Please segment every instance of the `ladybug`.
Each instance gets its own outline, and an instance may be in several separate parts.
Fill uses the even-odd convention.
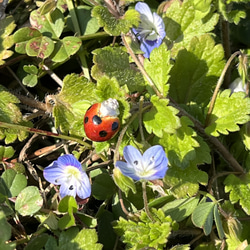
[[[101,142],[106,141],[114,137],[119,130],[120,126],[120,122],[118,117],[119,113],[119,104],[117,100],[111,98],[101,103],[96,103],[89,107],[84,117],[84,129],[87,137],[93,141]]]

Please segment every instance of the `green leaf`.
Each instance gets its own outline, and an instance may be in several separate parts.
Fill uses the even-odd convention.
[[[26,46],[27,42],[33,38],[37,37],[41,37],[42,35],[39,31],[33,28],[28,27],[24,27],[24,28],[19,29],[14,33],[15,51],[18,53],[22,54],[26,54]]]
[[[185,49],[181,49],[178,53],[175,59],[175,62],[170,72],[171,76],[169,80],[170,86],[169,94],[176,102],[181,103],[189,104],[193,102],[201,104],[207,105],[210,100],[213,92],[210,90],[214,88],[224,66],[224,51],[222,45],[215,45],[214,41],[210,35],[204,35],[199,37],[194,37],[189,43]]]
[[[220,239],[223,239],[225,237],[224,233],[221,219],[219,215],[218,208],[218,206],[214,206],[214,218],[216,226],[218,233]]]
[[[168,215],[174,220],[178,222],[179,222],[183,220],[193,213],[193,212],[197,205],[199,201],[199,197],[190,197],[192,198],[179,199],[175,200],[164,205],[162,208],[162,209],[167,217]]]
[[[207,202],[203,203],[200,203],[194,211],[191,218],[192,218],[192,221],[194,224],[196,226],[203,229],[205,235],[209,235],[210,234],[212,230],[213,220],[214,206],[217,206],[217,204],[213,202]]]
[[[127,11],[125,13],[122,17],[117,18],[110,13],[107,7],[99,6],[95,6],[92,11],[92,16],[98,19],[99,26],[104,27],[104,30],[109,34],[113,36],[118,36],[122,33],[126,34],[133,26],[137,26],[139,25],[140,15],[136,10],[130,9]]]
[[[219,133],[227,135],[230,132],[239,131],[239,124],[243,124],[249,121],[250,107],[250,99],[246,97],[244,92],[238,92],[231,95],[231,91],[229,90],[225,90],[218,95],[207,127],[206,126],[205,132],[210,135],[217,136],[221,135]]]
[[[21,125],[30,126],[31,126],[31,123],[23,120],[22,115],[19,108],[18,109],[17,103],[19,103],[19,100],[13,95],[7,91],[4,87],[0,85],[0,97],[1,95],[0,102],[0,121],[3,122]],[[10,129],[0,128],[0,140],[1,140],[5,138],[5,143],[8,144],[14,142],[17,138],[21,141],[25,139],[27,137],[28,133],[23,131],[21,131],[14,129]]]
[[[49,235],[47,234],[40,234],[42,235],[35,236],[34,235],[25,247],[24,250],[30,250],[39,249],[43,249],[43,248],[48,240],[49,239]]]
[[[57,62],[62,62],[70,58],[70,56],[75,54],[80,48],[82,43],[80,39],[77,37],[64,37],[63,39],[58,41],[55,46],[55,48],[51,56],[52,61]]]
[[[15,205],[15,209],[23,216],[33,215],[35,213],[40,210],[43,204],[43,200],[41,196],[38,188],[34,186],[28,186],[21,191],[17,197]]]
[[[122,241],[127,244],[130,249],[141,249],[145,247],[151,247],[157,249],[163,249],[166,243],[167,243],[167,239],[172,229],[172,221],[170,217],[165,216],[162,210],[153,209],[151,214],[155,220],[153,224],[145,212],[142,212],[140,218],[140,222],[135,222],[130,220],[126,220],[121,217],[114,227],[115,231],[122,237]]]
[[[137,91],[142,91],[145,87],[145,82],[143,76],[135,69],[130,66],[129,61],[129,57],[127,53],[120,48],[114,47],[106,47],[94,50],[92,53],[94,54],[93,62],[95,63],[91,70],[92,77],[97,80],[101,78],[106,75],[110,78],[115,77],[117,80],[120,86],[127,85],[128,89],[132,92]]]
[[[111,177],[106,173],[102,173],[96,177],[95,178],[92,185],[92,194],[96,199],[101,200],[105,200],[109,198],[115,193],[117,189],[115,184]]]
[[[61,91],[58,95],[54,96],[55,106],[54,104],[53,113],[55,120],[55,125],[58,129],[58,126],[62,132],[67,134],[68,132],[72,135],[81,136],[81,137],[85,135],[83,125],[83,118],[86,111],[89,107],[96,100],[96,96],[94,94],[95,85],[82,76],[75,74],[68,74],[63,81],[63,86]],[[74,98],[71,97],[74,96]]]
[[[113,178],[116,185],[124,192],[126,196],[128,196],[128,192],[131,190],[135,195],[136,191],[136,187],[133,180],[130,178],[126,176],[124,176],[118,168],[114,168],[113,173]]]
[[[11,226],[7,221],[7,220],[3,211],[0,211],[0,229],[1,227],[0,234],[0,248],[4,250],[12,250],[16,249],[15,243],[13,242],[12,242],[9,244],[7,243],[11,237]]]
[[[59,38],[63,30],[64,26],[64,18],[63,13],[58,9],[56,9],[52,12],[50,12],[44,15],[43,15],[37,10],[32,11],[30,15],[30,23],[32,27],[37,29],[38,30],[44,35],[50,37],[54,39]]]
[[[96,18],[92,17],[91,16],[91,10],[93,9],[87,6],[76,6],[74,9],[76,13],[79,26],[81,31],[81,35],[87,35],[96,33],[99,30],[100,26],[98,25],[98,21]],[[72,30],[74,33],[74,29],[71,16],[69,14],[69,17],[67,19],[67,24],[68,28]]]
[[[16,26],[14,20],[15,19],[11,16],[7,16],[7,17],[1,19],[0,22],[0,65],[2,65],[5,63],[4,59],[6,59],[10,57],[13,53],[13,51],[9,50],[8,49],[12,47],[14,43],[13,38],[13,36],[9,35],[12,33]]]
[[[156,86],[159,91],[159,92],[163,94],[163,96],[167,96],[168,89],[167,85],[166,85],[170,76],[169,75],[170,69],[171,71],[172,66],[170,63],[170,50],[168,50],[164,42],[162,45],[152,51],[150,55],[150,60],[146,59],[144,61],[144,65],[145,69],[156,85]]]
[[[229,198],[232,204],[236,204],[239,200],[239,204],[243,207],[242,208],[249,216],[250,214],[250,201],[249,197],[250,187],[250,172],[248,172],[248,173],[240,177],[236,177],[236,176],[232,174],[227,177],[224,182],[225,186],[225,192],[230,192]]]
[[[15,151],[12,146],[8,146],[4,147],[5,146],[0,145],[0,162],[10,158],[14,155]]]
[[[14,197],[18,195],[27,185],[27,181],[26,177],[22,174],[18,174],[15,170],[11,169],[7,169],[2,175],[1,177],[4,181],[7,187],[9,188],[11,195],[10,197]]]
[[[178,110],[170,106],[167,106],[169,102],[169,100],[165,99],[158,99],[160,98],[155,95],[151,97],[151,101],[153,105],[149,112],[145,113],[143,116],[143,122],[148,133],[152,133],[152,132],[157,136],[161,138],[162,137],[164,133],[163,132],[169,133],[173,133],[177,130],[176,129],[180,127],[180,120],[177,116]]]
[[[163,18],[165,25],[165,29],[168,39],[173,43],[175,48],[179,48],[184,45],[188,44],[191,39],[196,36],[197,37],[203,34],[208,33],[213,30],[219,19],[219,15],[212,12],[209,12],[206,16],[206,13],[203,13],[196,9],[195,4],[192,0],[186,0],[181,4],[177,1],[172,2],[170,6],[167,10]]]
[[[198,169],[196,165],[192,165],[187,168],[183,170],[183,169],[174,166],[169,168],[163,180],[168,186],[172,187],[172,191],[174,195],[178,198],[186,197],[195,195],[199,190],[199,183],[203,185],[206,185],[208,181],[208,177],[207,173]]]
[[[23,68],[25,72],[30,73],[28,74],[23,78],[22,82],[25,86],[26,85],[30,87],[34,87],[37,84],[38,80],[38,75],[37,77],[38,71],[38,70],[36,66],[34,65],[24,65]]]
[[[160,144],[164,147],[168,157],[171,166],[177,166],[183,168],[183,169],[189,166],[191,161],[195,160],[196,156],[196,153],[195,148],[199,148],[199,143],[196,141],[194,137],[196,137],[196,132],[192,129],[193,123],[187,117],[183,116],[182,116],[180,120],[181,122],[181,127],[177,129],[175,133],[174,134],[170,134],[164,131],[162,138],[160,140]]]
[[[38,58],[44,59],[50,56],[54,49],[54,44],[52,40],[49,37],[43,36],[40,37],[36,37],[29,40],[26,45],[26,53],[28,54],[26,55],[40,57]]]

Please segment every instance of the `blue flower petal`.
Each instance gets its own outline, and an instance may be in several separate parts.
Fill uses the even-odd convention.
[[[142,2],[138,2],[135,6],[135,10],[139,12],[141,15],[145,15],[145,17],[152,22],[153,22],[153,16],[151,10],[147,4]]]
[[[149,58],[150,54],[154,48],[155,48],[159,47],[162,42],[161,38],[160,40],[159,38],[158,41],[143,40],[141,43],[140,49],[144,52],[144,56],[145,58]]]
[[[86,173],[84,171],[81,176],[81,181],[82,182],[78,183],[77,187],[77,191],[76,192],[79,198],[84,199],[88,198],[91,194],[91,185],[88,177]]]
[[[59,157],[57,161],[58,167],[62,168],[66,168],[68,166],[73,166],[79,169],[80,170],[82,170],[82,167],[79,161],[71,154],[66,154],[64,155]]]
[[[57,181],[58,179],[59,181],[61,177],[64,173],[64,170],[61,168],[59,168],[57,163],[55,162],[53,162],[50,166],[46,167],[43,172],[44,178],[49,182],[56,185],[60,185],[62,183]]]
[[[117,161],[115,165],[118,169],[119,168],[123,175],[124,175],[133,179],[134,180],[140,180],[140,178],[136,173],[135,168],[131,167],[132,166],[127,163],[121,161]]]
[[[124,155],[124,157],[130,168],[132,168],[136,170],[134,171],[140,170],[142,167],[142,156],[139,150],[134,147],[129,145],[129,146],[124,147],[123,153]]]
[[[74,181],[71,182],[65,183],[64,183],[60,186],[60,190],[59,190],[61,198],[65,197],[67,195],[75,197],[76,195],[77,190]]]

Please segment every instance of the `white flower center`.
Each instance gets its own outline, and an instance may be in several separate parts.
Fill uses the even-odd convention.
[[[159,35],[157,31],[157,29],[155,25],[148,19],[148,17],[142,14],[141,15],[141,22],[138,28],[142,31],[139,32],[139,35],[147,40],[154,41],[158,39]]]
[[[81,172],[76,167],[72,166],[67,166],[67,168],[65,170],[65,175],[67,178],[67,180],[71,180],[73,178],[77,179],[75,180],[80,180],[81,176]]]

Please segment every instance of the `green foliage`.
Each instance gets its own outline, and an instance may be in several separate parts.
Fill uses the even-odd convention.
[[[34,65],[24,65],[24,67],[23,68],[26,73],[28,73],[23,79],[22,81],[24,85],[26,85],[30,87],[34,87],[37,83],[38,82],[38,78],[37,73],[38,75],[38,70],[36,66]]]
[[[138,26],[139,22],[139,16],[140,16],[138,12],[132,9],[126,11],[124,15],[120,18],[119,19],[111,14],[108,9],[102,6],[95,6],[92,12],[93,16],[98,19],[98,22],[101,27],[104,27],[104,30],[111,35],[115,36],[119,36],[122,33],[126,34],[129,30],[131,28],[134,26]]]
[[[250,102],[249,98],[245,98],[245,94],[242,92],[232,93],[234,94],[230,95],[230,90],[225,90],[218,95],[206,130],[206,133],[210,134],[214,136],[219,136],[219,133],[226,134],[226,136],[229,132],[239,131],[239,124],[243,124],[249,121]]]
[[[0,162],[4,162],[3,161],[10,158],[14,155],[15,151],[13,148],[14,147],[9,146],[5,147],[4,146],[0,146]]]
[[[14,45],[13,36],[10,35],[13,31],[15,28],[14,18],[11,16],[9,16],[5,18],[0,20],[0,65],[2,65],[6,62],[4,60],[10,57],[13,53],[13,51],[8,49],[10,48]]]
[[[20,102],[19,101],[16,97],[9,92],[8,93],[7,89],[0,85],[0,96],[1,94],[0,103],[0,122],[5,122],[23,125],[30,126],[31,124],[23,119],[22,114],[18,106],[16,105]],[[17,139],[21,141],[25,139],[26,138],[28,134],[24,131],[19,131],[15,129],[10,129],[0,128],[0,139],[4,139],[5,137],[5,143],[7,144],[13,142]]]
[[[126,220],[121,217],[114,227],[118,234],[122,236],[123,240],[127,245],[131,249],[140,249],[146,247],[152,247],[158,249],[163,249],[163,248],[167,242],[167,238],[169,235],[172,228],[172,221],[170,217],[165,216],[162,210],[153,209],[152,212],[153,217],[156,221],[154,223],[148,218],[146,213],[144,212],[141,213],[140,220],[139,222],[135,222],[131,220]]]
[[[249,193],[250,182],[249,171],[248,173],[240,177],[236,177],[235,175],[229,175],[225,180],[225,192],[230,192],[230,194],[229,198],[232,203],[233,204],[234,204],[239,201],[239,202],[243,209],[248,215],[250,214]]]

